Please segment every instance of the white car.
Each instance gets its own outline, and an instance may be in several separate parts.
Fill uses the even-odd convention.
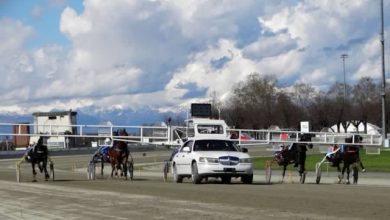
[[[174,181],[178,183],[182,182],[184,177],[191,177],[193,184],[199,184],[203,178],[212,177],[220,177],[223,183],[230,183],[232,177],[241,177],[241,181],[246,184],[251,184],[253,181],[253,167],[251,159],[247,153],[247,149],[243,148],[242,151],[236,144],[236,142],[225,138],[217,138],[196,138],[190,139],[184,143],[173,157],[172,162],[172,169]]]

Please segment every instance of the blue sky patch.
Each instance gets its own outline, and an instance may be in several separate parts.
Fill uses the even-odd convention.
[[[62,12],[67,6],[72,8],[79,13],[83,11],[83,1],[77,0],[72,0],[64,1],[64,4],[54,3],[54,1],[46,0],[27,1],[25,0],[4,0],[0,5],[0,19],[8,18],[22,22],[24,26],[29,26],[33,28],[35,32],[35,36],[26,43],[27,48],[38,48],[46,45],[57,44],[67,47],[70,45],[69,40],[59,31],[60,19]]]
[[[231,61],[231,59],[225,56],[222,57],[218,59],[214,60],[211,61],[211,63],[212,67],[216,69],[220,69],[224,67],[224,66],[227,62]]]
[[[179,86],[179,88],[184,89],[188,90],[187,91],[183,96],[182,98],[184,99],[188,99],[197,97],[201,97],[205,96],[207,92],[207,88],[202,88],[198,87],[196,83],[186,83],[188,84],[183,84]]]

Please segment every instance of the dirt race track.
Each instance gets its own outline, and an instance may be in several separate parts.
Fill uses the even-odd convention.
[[[334,184],[335,174],[328,174],[321,184],[314,184],[313,175],[309,173],[306,184],[298,184],[295,175],[284,183],[279,183],[279,175],[274,171],[273,184],[269,185],[265,184],[262,170],[256,172],[254,184],[250,185],[244,185],[235,180],[230,184],[222,184],[217,180],[210,180],[208,184],[193,185],[188,180],[181,184],[163,181],[162,177],[161,166],[156,165],[149,168],[136,168],[133,181],[126,181],[122,179],[111,179],[105,176],[97,180],[87,181],[86,168],[90,156],[65,156],[52,158],[55,164],[55,181],[44,181],[39,173],[38,182],[32,182],[31,169],[28,163],[22,166],[22,183],[16,183],[15,166],[15,160],[0,160],[0,219],[156,219],[390,219],[390,185],[388,176],[366,174],[361,175],[361,183],[357,185]],[[135,155],[135,164],[162,162],[168,155],[160,155],[148,156]],[[109,173],[112,168],[106,167],[105,174]]]

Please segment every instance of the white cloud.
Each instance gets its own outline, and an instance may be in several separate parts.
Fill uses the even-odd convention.
[[[71,37],[75,37],[79,35],[88,33],[92,29],[92,25],[90,21],[79,16],[77,14],[72,8],[66,7],[61,16],[60,30],[65,34],[69,35]]]
[[[260,22],[264,29],[274,33],[285,31],[290,35],[292,39],[296,39],[300,47],[305,47],[309,46],[313,48],[332,47],[336,47],[340,45],[347,45],[350,40],[355,38],[363,38],[372,34],[375,29],[374,25],[378,20],[379,5],[375,5],[370,0],[350,1],[342,0],[338,1],[320,0],[318,1],[302,1],[296,7],[286,8],[279,12],[268,17],[260,18]]]
[[[379,63],[378,14],[379,6],[367,0],[351,1],[343,0],[331,1],[327,0],[305,1],[290,4],[286,1],[245,0],[239,2],[232,0],[190,0],[186,1],[166,0],[141,1],[135,0],[107,1],[101,0],[84,0],[84,10],[79,12],[66,6],[61,14],[59,29],[70,41],[70,47],[59,45],[47,45],[36,48],[26,48],[25,43],[34,36],[34,29],[26,24],[10,19],[0,19],[0,40],[5,43],[0,44],[0,75],[6,83],[0,90],[4,94],[0,99],[7,106],[0,108],[0,112],[13,110],[19,112],[68,108],[124,109],[140,109],[148,107],[165,111],[172,106],[181,106],[195,100],[206,100],[214,90],[222,98],[227,98],[234,83],[241,81],[250,73],[273,74],[286,85],[298,82],[312,83],[317,86],[329,85],[340,79],[341,67],[340,53],[348,53],[348,82],[352,82],[362,76],[381,77],[378,73]],[[57,5],[66,4],[66,0],[50,0]]]
[[[0,56],[6,56],[8,57],[10,53],[11,54],[22,51],[23,49],[24,44],[27,39],[33,36],[34,32],[32,28],[23,25],[22,22],[9,19],[5,18],[7,19],[0,19],[0,26],[2,27],[0,30],[0,41],[2,42],[0,45]]]
[[[330,75],[325,68],[320,68],[318,69],[314,69],[313,72],[305,74],[301,77],[299,81],[300,83],[311,84],[315,86],[319,87],[324,84],[330,84],[335,80],[333,76],[329,77]]]
[[[267,57],[270,57],[279,55],[284,53],[289,50],[291,50],[297,47],[296,42],[287,34],[282,33],[275,36],[263,36],[259,37],[259,39],[251,44],[245,47],[243,51],[244,56],[246,56],[251,59],[263,59]]]

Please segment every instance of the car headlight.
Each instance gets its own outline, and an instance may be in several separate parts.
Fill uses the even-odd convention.
[[[199,160],[199,162],[214,163],[219,163],[218,158],[212,158],[204,157],[200,157]]]
[[[238,161],[241,163],[252,163],[252,162],[251,158],[242,158]]]

